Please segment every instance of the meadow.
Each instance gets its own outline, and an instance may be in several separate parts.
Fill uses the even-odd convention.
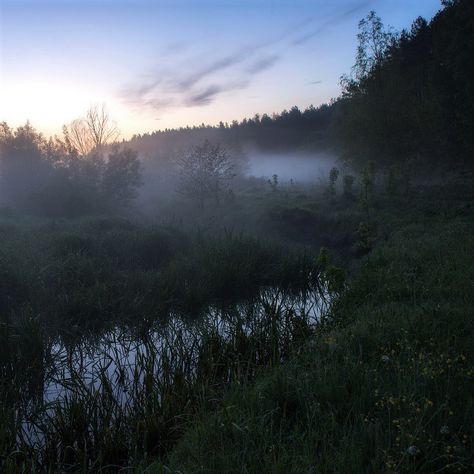
[[[291,184],[248,186],[229,201],[195,213],[185,206],[161,211],[161,223],[152,216],[102,216],[77,219],[50,219],[4,215],[0,227],[2,238],[0,285],[2,317],[0,355],[2,375],[0,451],[3,472],[114,472],[131,469],[140,472],[353,472],[401,472],[468,471],[472,463],[472,324],[469,310],[472,299],[472,194],[466,182],[454,179],[443,184],[416,184],[407,192],[392,193],[380,176],[367,194],[361,178],[351,194],[327,184],[298,186]]]

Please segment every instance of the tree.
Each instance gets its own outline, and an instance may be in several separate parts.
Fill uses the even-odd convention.
[[[43,137],[29,122],[13,131],[4,121],[0,126],[0,183],[1,199],[11,203],[24,205],[34,192],[38,189],[50,178],[52,171],[52,165],[46,160],[44,152],[48,142]]]
[[[186,196],[197,200],[202,209],[207,198],[212,198],[217,203],[219,203],[221,195],[235,176],[233,161],[225,149],[218,145],[214,145],[206,140],[201,146],[197,146],[192,148],[177,159],[176,163],[178,169],[179,181],[178,192]]]
[[[353,67],[353,72],[356,79],[360,81],[368,76],[376,67],[380,67],[387,55],[389,48],[397,37],[392,31],[385,29],[381,19],[373,10],[368,15],[359,22],[359,32],[357,36],[358,41],[358,45],[355,65]]]
[[[119,133],[116,123],[111,119],[105,104],[99,105],[94,103],[88,110],[85,118],[76,119],[67,126],[63,126],[63,132],[65,137],[77,151],[79,155],[85,156],[94,151],[100,153],[105,145],[112,143],[117,140]]]
[[[336,105],[336,111],[333,124],[339,135],[339,139],[350,150],[350,154],[357,160],[365,160],[367,155],[385,157],[396,152],[397,143],[394,137],[394,125],[396,121],[394,93],[395,88],[393,71],[388,68],[392,53],[397,43],[397,35],[390,30],[385,28],[380,18],[372,11],[359,22],[358,45],[355,63],[349,76],[345,75],[341,79],[342,97]]]
[[[94,148],[94,143],[90,134],[86,123],[84,119],[76,119],[69,124],[69,128],[65,125],[63,128],[63,133],[65,138],[72,146],[76,150],[79,155],[84,156],[88,155]]]
[[[26,212],[51,216],[74,217],[93,212],[102,212],[114,207],[121,208],[137,196],[137,191],[141,183],[141,165],[136,152],[126,148],[119,149],[117,145],[106,157],[95,148],[82,158],[70,138],[69,129],[65,129],[64,140],[56,137],[47,140],[28,123],[15,129],[10,128],[4,121],[0,126],[0,203],[14,206]]]
[[[95,148],[99,150],[105,145],[116,140],[119,135],[119,131],[115,122],[111,120],[104,103],[100,107],[96,104],[87,110],[86,119],[86,124],[91,138]]]
[[[137,197],[138,189],[142,185],[141,169],[141,165],[136,152],[128,148],[124,148],[120,149],[116,146],[108,156],[108,159],[105,165],[102,181],[102,189],[106,200],[124,205],[128,204],[131,200]]]

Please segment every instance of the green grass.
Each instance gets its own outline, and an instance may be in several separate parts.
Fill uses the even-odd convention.
[[[235,232],[210,233],[199,230],[186,232],[164,225],[138,224],[116,219],[94,219],[82,221],[46,222],[25,221],[0,223],[2,242],[0,249],[0,311],[5,320],[15,319],[17,314],[26,313],[39,317],[51,327],[69,327],[74,324],[83,327],[109,327],[121,321],[139,325],[143,320],[165,319],[171,310],[196,317],[210,304],[227,304],[256,296],[262,286],[278,286],[299,291],[308,286],[308,276],[315,267],[314,258],[306,250],[293,250],[268,240],[251,237]]]
[[[202,412],[172,454],[166,468],[155,466],[150,472],[299,472],[343,473],[364,472],[472,472],[474,440],[474,356],[473,338],[474,224],[470,218],[424,218],[417,223],[407,223],[374,251],[358,271],[347,292],[334,308],[332,318],[321,332],[303,348],[296,351],[291,361],[262,375],[255,383],[234,389],[225,395],[215,413]]]
[[[456,184],[414,188],[407,196],[389,197],[380,188],[371,200],[369,213],[352,200],[311,191],[260,193],[251,191],[222,208],[208,209],[200,220],[177,226],[139,222],[109,217],[69,221],[49,221],[5,217],[0,223],[0,471],[5,472],[116,472],[120,469],[154,472],[467,472],[473,467],[473,349],[472,344],[473,254],[472,190]],[[147,351],[140,358],[123,406],[112,392],[125,388],[119,369],[109,376],[100,366],[95,374],[103,383],[100,390],[88,388],[77,373],[69,381],[75,394],[49,405],[41,401],[44,380],[53,372],[60,379],[73,353],[81,358],[108,329],[118,327],[131,332],[131,345],[141,341]],[[298,301],[326,283],[340,295],[341,272],[315,256],[322,242],[328,245],[332,259],[347,264],[348,286],[315,331]],[[163,358],[148,332],[157,321],[166,325],[169,315],[185,315],[191,331],[190,339],[183,338],[183,320],[171,318],[163,339],[168,354]],[[32,446],[18,426],[22,415],[35,422],[45,435],[44,444]],[[53,366],[51,344],[59,338],[69,348],[63,367]],[[226,316],[226,332],[213,314],[203,317],[209,305]],[[371,233],[364,243],[358,228],[362,221]],[[239,230],[247,222],[251,225],[247,235]],[[277,295],[287,295],[287,302],[281,306]],[[273,287],[266,300],[264,288]]]

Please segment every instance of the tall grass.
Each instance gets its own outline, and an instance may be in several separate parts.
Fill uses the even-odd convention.
[[[263,374],[253,383],[244,387],[234,386],[213,412],[202,410],[182,440],[173,451],[169,462],[155,466],[150,472],[230,472],[311,472],[334,473],[372,472],[399,473],[470,472],[474,469],[474,403],[474,360],[472,307],[473,293],[473,227],[470,218],[431,219],[407,224],[374,252],[359,270],[349,289],[334,305],[325,327],[284,364]]]
[[[319,255],[232,232],[184,231],[168,226],[147,225],[111,218],[52,222],[10,219],[0,222],[0,472],[114,472],[131,469],[164,472],[437,472],[472,468],[472,325],[469,302],[472,298],[472,234],[470,198],[459,198],[459,188],[443,194],[411,190],[409,213],[406,200],[374,196],[372,216],[376,223],[375,250],[357,271],[347,290],[342,281],[342,272],[328,262],[326,251]],[[277,231],[300,242],[330,242],[354,257],[360,212],[348,199],[319,200],[310,194],[289,196],[279,191],[259,202],[260,224],[269,232]],[[244,222],[247,211],[235,203],[235,211]],[[255,204],[255,195],[245,205]]]
[[[166,456],[175,445],[198,409],[211,406],[227,387],[252,380],[262,368],[280,364],[298,344],[312,334],[316,320],[326,309],[328,295],[322,291],[321,267],[312,255],[232,232],[211,235],[201,231],[186,234],[172,227],[138,225],[119,219],[95,219],[72,222],[13,221],[0,228],[3,238],[0,257],[4,263],[0,276],[2,321],[0,328],[0,399],[1,403],[0,464],[2,471],[65,470],[88,472],[101,469],[111,471]]]
[[[37,350],[32,342],[43,340],[32,320],[22,334],[3,332],[1,341],[11,346],[16,339],[29,347],[18,347],[19,359],[2,353],[2,367],[12,366],[8,382],[18,390],[13,398],[8,398],[8,387],[4,386],[0,392],[4,409],[2,416],[7,426],[2,433],[3,468],[66,470],[89,472],[93,470],[110,470],[166,456],[180,438],[197,410],[211,409],[222,392],[234,383],[242,384],[254,379],[261,368],[278,365],[287,358],[293,349],[312,334],[322,311],[326,311],[326,303],[315,287],[298,294],[268,288],[252,301],[222,308],[211,307],[200,320],[186,320],[176,315],[147,330],[126,330],[118,328],[96,338],[88,337],[71,344],[67,341],[56,340],[50,346],[40,345]],[[20,380],[15,378],[16,373],[24,373],[29,388],[20,387]]]
[[[215,235],[198,231],[186,234],[176,229],[164,226],[138,226],[126,221],[113,219],[96,219],[79,222],[59,222],[48,224],[27,221],[16,225],[4,226],[0,251],[0,310],[5,318],[25,311],[37,315],[49,325],[69,329],[74,326],[87,327],[113,327],[117,321],[140,324],[145,320],[164,318],[172,310],[196,316],[210,304],[232,302],[256,296],[262,286],[292,287],[296,292],[304,289],[309,283],[308,277],[315,266],[314,260],[308,253],[288,250],[272,243],[230,232]]]

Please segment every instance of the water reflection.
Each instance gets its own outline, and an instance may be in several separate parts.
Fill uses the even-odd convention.
[[[44,443],[44,436],[63,409],[76,402],[108,414],[111,423],[115,415],[122,417],[133,413],[144,404],[162,402],[162,398],[178,383],[189,386],[203,380],[217,384],[225,384],[237,379],[252,377],[259,366],[283,360],[299,340],[303,340],[311,333],[328,306],[328,292],[315,290],[295,295],[272,289],[264,289],[256,300],[225,308],[214,306],[209,308],[201,318],[192,320],[171,314],[166,322],[156,323],[146,329],[117,327],[103,334],[87,337],[75,342],[59,338],[50,344],[44,358],[45,364],[38,376],[42,383],[42,394],[38,398],[38,386],[34,389],[35,396],[25,397],[19,412],[20,425],[19,436],[23,442],[34,444]]]

